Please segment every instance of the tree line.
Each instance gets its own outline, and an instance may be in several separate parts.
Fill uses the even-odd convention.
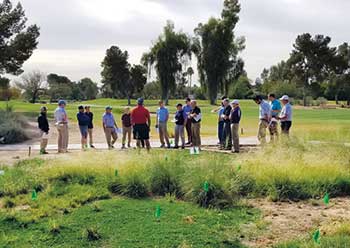
[[[245,37],[236,37],[234,31],[239,20],[239,14],[242,9],[238,0],[225,0],[220,17],[210,17],[206,23],[200,23],[195,27],[192,35],[176,30],[173,22],[168,21],[163,30],[148,51],[143,54],[139,64],[133,65],[129,63],[129,53],[116,45],[111,46],[106,52],[101,64],[101,82],[97,83],[89,78],[84,78],[76,82],[63,75],[52,73],[46,76],[39,71],[35,71],[23,74],[22,65],[30,57],[37,46],[40,33],[37,25],[26,26],[26,19],[24,11],[20,3],[14,7],[10,0],[3,0],[0,7],[0,75],[7,73],[21,76],[12,87],[8,78],[0,76],[0,99],[8,99],[22,94],[28,100],[32,102],[45,99],[55,101],[61,98],[72,100],[90,100],[98,97],[121,98],[127,98],[130,105],[130,99],[141,96],[148,98],[164,99],[167,103],[169,98],[183,98],[192,94],[199,99],[208,99],[211,104],[215,104],[217,97],[224,95],[234,98],[246,99],[258,94],[267,94],[273,92],[279,95],[287,94],[298,99],[303,99],[304,105],[309,97],[315,99],[321,97],[338,100],[346,100],[350,104],[350,47],[346,42],[337,47],[330,46],[331,38],[323,35],[312,36],[307,33],[298,36],[288,59],[263,70],[260,77],[254,83],[247,77],[244,60],[240,57],[240,53],[245,49]],[[198,68],[192,68],[192,61],[195,56]],[[198,83],[193,83],[193,75],[198,74]]]

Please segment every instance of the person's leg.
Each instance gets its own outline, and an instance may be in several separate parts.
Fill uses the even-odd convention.
[[[151,148],[149,139],[148,139],[146,140],[145,141],[146,147],[149,152]]]
[[[239,124],[232,124],[231,126],[232,131],[233,147],[235,152],[239,152],[240,151],[239,138]]]
[[[164,135],[165,130],[164,129],[164,125],[161,123],[159,123],[158,128],[159,132],[160,144],[161,142],[161,147],[164,147],[165,146]]]
[[[262,145],[266,144],[266,130],[267,126],[265,121],[261,120],[260,119],[258,133],[258,138],[260,142]]]
[[[112,147],[111,140],[111,129],[109,128],[105,128],[104,132],[105,130],[105,133],[106,141],[109,149],[110,148]]]
[[[126,136],[128,131],[126,127],[123,127],[122,138],[122,148],[125,148]]]
[[[169,134],[167,130],[167,122],[163,124],[164,126],[164,135],[165,141],[167,144],[168,148],[170,148],[170,145]]]
[[[62,129],[59,125],[57,128],[58,134],[58,141],[57,139],[58,151],[59,153],[63,152],[63,140]]]
[[[68,151],[69,135],[68,125],[64,125],[64,152],[67,152]]]
[[[175,148],[179,147],[178,146],[180,133],[180,125],[175,125]]]
[[[113,128],[111,133],[112,139],[112,146],[115,144],[118,138],[118,134],[117,133]]]
[[[193,128],[192,129],[193,133],[192,131],[192,142],[194,147],[200,147],[201,143],[200,138],[200,123],[192,123]]]
[[[182,148],[186,147],[185,146],[185,140],[184,129],[184,125],[180,125],[179,128],[179,132],[178,130],[179,134],[179,135],[181,139],[182,144]]]
[[[89,142],[90,147],[94,146],[93,145],[93,130],[91,127],[89,130],[88,128]]]
[[[131,127],[128,127],[127,130],[128,142],[128,146],[130,149],[131,145]]]
[[[224,126],[224,122],[223,121],[219,121],[221,122],[218,122],[218,134],[219,144],[222,145],[223,139]]]
[[[191,126],[192,124],[190,120],[187,120],[186,127],[187,134],[188,138],[188,144],[191,144],[192,140],[192,130]]]
[[[231,125],[228,121],[228,123],[225,123],[226,137],[226,149],[231,150],[232,148],[232,138]]]
[[[227,132],[225,128],[225,123],[223,123],[223,127],[222,131],[221,142],[220,149],[222,149],[226,148],[227,134]]]

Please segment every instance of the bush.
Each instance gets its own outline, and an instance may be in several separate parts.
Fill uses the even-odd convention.
[[[122,191],[122,195],[132,198],[137,198],[135,199],[143,198],[148,196],[147,186],[145,180],[144,180],[140,177],[142,176],[135,173],[133,173],[127,176],[126,176],[125,180],[123,184]]]
[[[0,111],[0,144],[12,144],[21,142],[25,141],[29,139],[29,137],[24,128],[28,125],[27,124],[26,120],[21,116],[12,112],[8,112],[1,110]]]
[[[151,190],[153,194],[161,196],[165,196],[166,194],[170,194],[174,195],[179,198],[183,195],[183,193],[181,188],[181,184],[179,176],[172,166],[167,166],[162,163],[158,162],[151,170],[150,180],[150,184]]]

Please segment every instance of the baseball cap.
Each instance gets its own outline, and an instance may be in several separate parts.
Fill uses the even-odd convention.
[[[104,109],[108,110],[112,110],[112,107],[110,106],[108,106]]]
[[[66,101],[64,100],[59,100],[58,105],[66,105]]]
[[[289,101],[289,96],[288,95],[284,95],[279,99],[282,100]]]
[[[142,98],[138,98],[137,102],[139,106],[140,105],[143,105],[144,101],[144,99]]]
[[[237,104],[238,106],[239,102],[238,100],[234,100],[230,103],[233,104]]]

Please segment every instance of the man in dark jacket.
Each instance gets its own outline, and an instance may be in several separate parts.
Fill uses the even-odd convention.
[[[83,106],[79,106],[78,108],[79,112],[77,114],[77,118],[81,135],[81,142],[82,148],[84,151],[87,147],[87,146],[88,126],[90,122],[90,120],[89,116],[84,113],[84,108]]]
[[[224,122],[224,127],[222,140],[221,145],[221,149],[227,150],[231,150],[232,146],[232,138],[231,129],[230,116],[232,108],[230,105],[229,98],[228,100],[227,98],[223,100],[224,112],[223,110],[222,118]]]
[[[38,124],[38,128],[40,129],[41,140],[40,147],[40,153],[41,155],[48,154],[46,151],[47,146],[48,142],[49,127],[49,123],[47,117],[47,109],[44,105],[42,108],[41,106],[41,112],[37,120]]]
[[[89,118],[90,120],[88,126],[88,128],[89,144],[91,148],[95,148],[93,144],[93,127],[94,129],[93,122],[93,114],[90,110],[90,106],[85,106],[85,113]]]
[[[234,100],[231,104],[232,105],[232,109],[230,117],[231,125],[232,136],[233,142],[233,148],[235,148],[231,151],[234,153],[238,153],[240,152],[239,135],[239,125],[241,118],[241,114],[242,116],[241,110],[239,106],[239,102],[238,100]]]

